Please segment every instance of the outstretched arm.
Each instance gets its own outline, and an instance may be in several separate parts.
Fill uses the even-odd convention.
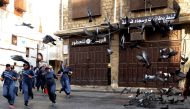
[[[3,81],[5,79],[1,77],[0,80]]]
[[[3,72],[0,79],[2,82],[4,79],[4,72]]]

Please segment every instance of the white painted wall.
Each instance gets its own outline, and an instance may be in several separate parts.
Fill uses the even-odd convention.
[[[13,60],[9,57],[12,55],[22,55],[25,59],[29,61],[31,65],[35,66],[36,64],[36,59],[35,59],[37,52],[37,44],[39,44],[40,45],[39,50],[40,48],[39,52],[42,53],[43,57],[45,63],[48,63],[50,59],[62,60],[62,43],[58,38],[52,34],[59,29],[59,4],[60,0],[27,0],[27,12],[24,13],[23,17],[19,17],[15,15],[14,14],[14,0],[9,0],[10,2],[7,6],[6,11],[1,9],[0,10],[0,76],[5,69],[5,64],[9,63],[13,65],[16,62],[18,66],[14,68],[18,71],[21,70],[23,63],[21,62],[17,62]],[[58,41],[56,42],[57,46],[52,46],[52,44],[43,44],[42,42],[42,38],[47,34],[51,35]],[[29,28],[24,26],[16,26],[16,24],[18,25],[22,23],[22,22],[29,23],[31,23],[34,28],[32,29]],[[18,35],[17,40],[17,44],[16,46],[11,44],[12,38],[12,34]],[[26,47],[32,48],[30,50],[29,56],[30,57],[26,58]],[[42,33],[38,32],[39,30],[40,24],[42,27]],[[54,48],[53,50],[51,49]]]
[[[36,61],[34,57],[36,57],[37,51],[37,44],[40,43],[41,43],[42,39],[45,35],[45,34],[40,33],[36,30],[34,28],[34,30],[27,27],[21,26],[17,26],[14,24],[20,24],[18,23],[23,22],[23,18],[22,20],[21,18],[16,16],[11,12],[3,10],[0,9],[0,58],[0,75],[4,69],[5,66],[4,65],[8,63],[13,64],[14,64],[15,60],[14,62],[10,57],[12,55],[22,55],[26,60],[30,61],[31,65],[35,66],[36,65]],[[12,34],[17,35],[17,45],[12,45]],[[29,58],[26,58],[26,47],[32,48],[30,51]],[[16,62],[18,66],[22,66],[23,63],[21,62]],[[22,68],[20,67],[16,67],[16,69],[20,70]],[[48,53],[44,52],[43,53],[43,55],[46,55]],[[44,51],[47,51],[46,48]],[[47,59],[44,60],[47,61]]]
[[[51,44],[49,44],[48,51],[48,55],[45,56],[50,60],[63,60],[63,56],[62,41],[59,41],[58,37],[52,34],[54,33],[54,32],[59,30],[59,12],[60,0],[54,0],[52,3],[52,0],[33,0],[31,1],[33,5],[31,7],[32,15],[35,16],[34,19],[39,19],[41,20],[42,28],[42,32],[50,35],[58,41],[54,42],[58,45],[54,46]],[[66,0],[62,0],[64,1]]]
[[[23,17],[17,17],[14,13],[14,0],[10,0],[5,12],[5,10],[0,9],[0,61],[0,75],[4,68],[6,66],[1,66],[6,64],[7,63],[13,64],[15,62],[9,57],[12,55],[17,55],[15,54],[21,55],[26,59],[33,65],[35,66],[36,64],[36,60],[32,57],[36,57],[37,51],[37,43],[38,45],[39,43],[42,48],[42,38],[47,34],[52,34],[56,31],[54,30],[58,30],[59,14],[59,0],[54,0],[53,2],[49,0],[49,2],[46,0],[26,0],[28,1],[28,5],[27,12],[25,12]],[[44,56],[44,61],[47,62],[49,61],[49,55],[48,50],[50,45],[45,45],[45,47],[43,50],[40,48],[39,52],[41,52]],[[18,25],[22,23],[22,22],[31,23],[34,28],[35,29],[31,29],[27,27],[21,26],[16,26],[16,24]],[[17,46],[11,44],[12,37],[12,34],[18,35],[17,40]],[[25,58],[26,47],[32,48],[34,49],[30,49],[30,53],[29,58]],[[38,30],[39,30],[40,20],[41,20],[42,29],[43,33],[39,33]],[[21,66],[22,64],[21,62],[17,62],[17,65]],[[13,51],[14,50],[20,51],[19,52]]]

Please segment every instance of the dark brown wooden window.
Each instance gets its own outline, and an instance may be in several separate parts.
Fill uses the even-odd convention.
[[[145,1],[146,3],[146,9],[149,9],[151,5],[152,10],[153,9],[156,8],[160,8],[167,7],[168,3],[168,0],[129,0],[130,4],[129,2],[130,6],[130,11],[134,11],[143,10],[145,9]]]
[[[9,4],[9,0],[0,0],[0,8],[6,10],[7,4]]]
[[[29,49],[30,48],[26,47],[26,57],[29,57]]]
[[[26,10],[26,0],[15,0],[14,3],[14,14],[18,16],[23,16],[23,12],[27,11]]]
[[[1,1],[5,4],[9,4],[9,0],[3,0]]]
[[[101,0],[71,0],[72,10],[72,18],[74,19],[88,17],[88,11],[86,10],[90,9],[92,12],[92,16],[97,16],[101,15],[100,10],[100,6]]]
[[[13,45],[17,45],[17,36],[16,35],[12,35],[12,43]]]

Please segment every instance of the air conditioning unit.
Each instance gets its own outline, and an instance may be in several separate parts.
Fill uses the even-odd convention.
[[[130,41],[142,41],[146,40],[145,35],[145,30],[142,34],[141,31],[133,31],[135,32],[131,32],[130,35]]]

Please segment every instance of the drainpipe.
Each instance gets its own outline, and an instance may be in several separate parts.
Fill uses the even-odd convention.
[[[47,63],[49,66],[49,58],[50,60],[49,55],[49,45],[47,43],[46,55],[47,53]]]
[[[123,17],[122,14],[122,7],[123,3],[122,0],[120,0],[120,18]]]
[[[39,50],[39,44],[37,44],[37,48],[36,61],[36,66],[39,66],[38,56]]]
[[[60,21],[59,25],[59,29],[62,30],[63,30],[63,25],[62,27],[63,23],[63,4],[62,0],[60,0],[59,11],[59,23]]]
[[[116,17],[117,13],[116,7],[117,3],[117,0],[114,0],[114,23],[118,22],[117,21]]]

